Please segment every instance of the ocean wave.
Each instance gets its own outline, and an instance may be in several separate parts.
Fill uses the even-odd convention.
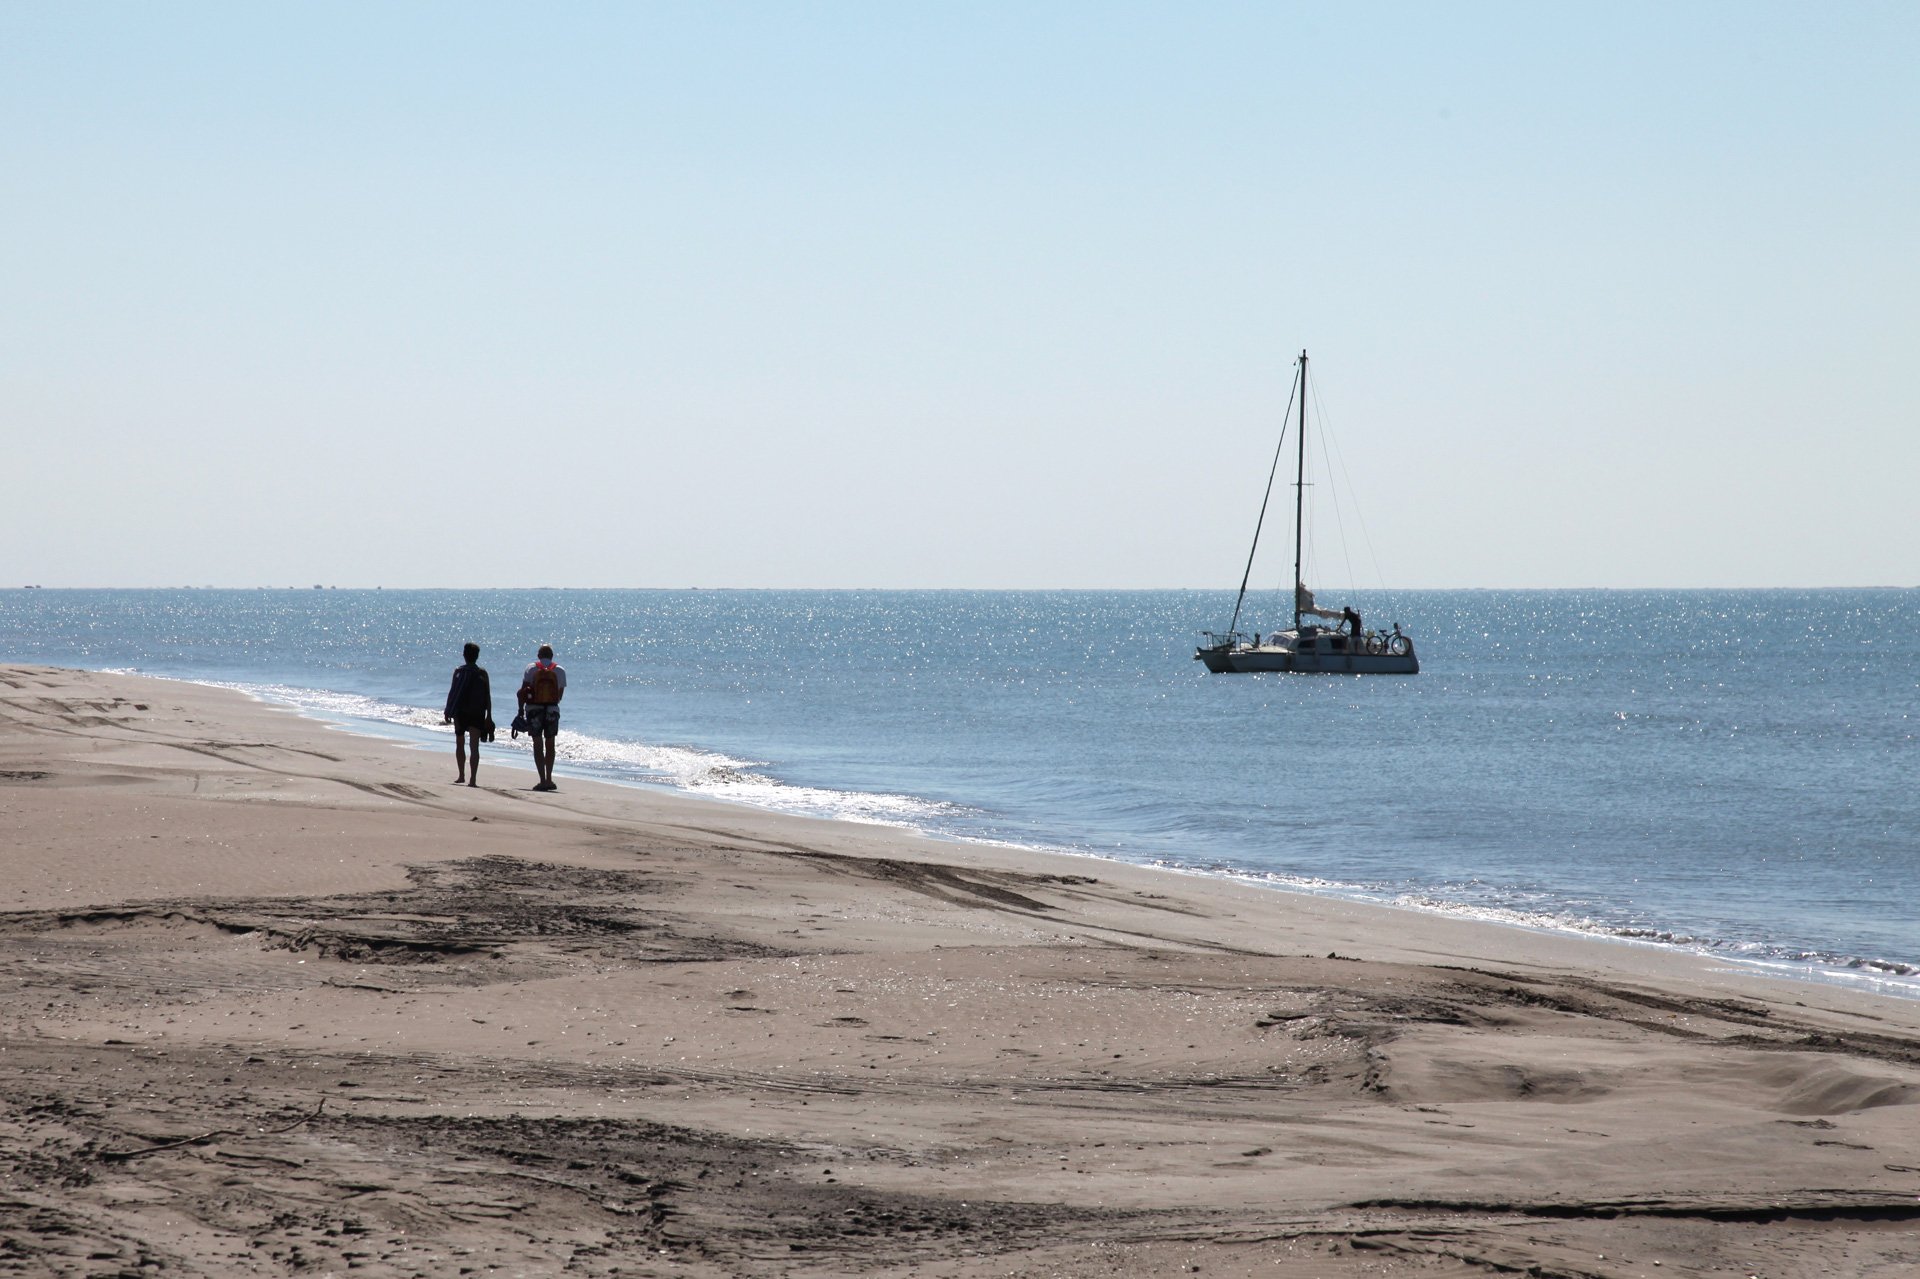
[[[1668,947],[1744,966],[1778,970],[1789,975],[1837,981],[1852,978],[1868,979],[1887,989],[1912,995],[1916,984],[1902,979],[1920,977],[1920,963],[1792,948],[1754,941],[1737,941],[1700,935],[1682,930],[1631,924],[1618,924],[1552,909],[1525,909],[1456,901],[1419,894],[1400,894],[1392,904],[1425,911],[1498,924]]]
[[[1869,984],[1881,992],[1911,997],[1920,991],[1920,963],[1715,938],[1677,929],[1613,923],[1553,905],[1519,907],[1395,889],[1387,885],[1357,883],[1312,876],[1255,870],[1217,863],[1200,864],[1161,858],[1144,863],[1163,869],[1229,879],[1268,888],[1372,903],[1508,927],[1652,945],[1794,977],[1846,984]]]
[[[444,728],[440,713],[361,695],[272,683],[262,683],[197,680],[196,683],[237,691],[267,702],[324,718],[342,718],[439,731]]]

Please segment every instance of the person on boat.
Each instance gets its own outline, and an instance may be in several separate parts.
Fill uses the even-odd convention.
[[[560,723],[560,704],[566,685],[566,672],[554,661],[554,651],[550,645],[542,644],[537,651],[537,660],[525,669],[521,686],[517,691],[517,701],[526,720],[539,779],[533,789],[539,791],[555,791],[557,787],[552,779],[557,731]]]
[[[1363,625],[1361,615],[1350,606],[1343,606],[1342,615],[1343,624],[1347,626],[1351,635],[1357,637],[1361,635]]]
[[[458,774],[455,783],[476,787],[480,743],[493,737],[490,684],[487,671],[476,664],[481,649],[477,643],[467,641],[463,650],[464,664],[454,670],[444,709],[443,722],[452,724],[455,732],[455,751]]]

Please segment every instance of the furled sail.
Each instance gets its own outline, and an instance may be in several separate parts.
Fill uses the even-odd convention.
[[[1296,583],[1296,605],[1300,615],[1317,617],[1323,619],[1338,621],[1344,616],[1340,611],[1321,608],[1315,605],[1313,594],[1303,583]]]

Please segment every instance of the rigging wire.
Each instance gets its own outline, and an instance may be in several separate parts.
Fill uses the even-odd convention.
[[[1340,478],[1336,491],[1342,486],[1351,494],[1355,517],[1372,571],[1375,584],[1381,595],[1383,604],[1390,612],[1394,611],[1394,601],[1385,583],[1374,544],[1358,500],[1359,489],[1353,482],[1335,433],[1326,427],[1327,418],[1315,387],[1313,406],[1322,424],[1321,436],[1323,451],[1329,450],[1329,470],[1337,466]],[[1357,587],[1359,579],[1353,571],[1343,524],[1341,529],[1343,554],[1346,558],[1350,583]]]
[[[1341,485],[1333,482],[1335,469],[1331,448],[1332,432],[1316,386],[1311,389],[1313,409],[1320,424],[1319,439],[1322,464],[1328,479],[1330,491],[1329,498],[1333,512],[1336,531],[1345,574],[1344,587],[1351,592],[1358,580],[1352,565],[1351,546],[1344,529],[1344,514],[1340,499]],[[1349,481],[1346,488],[1352,489]]]
[[[1310,468],[1300,482],[1304,492],[1303,504],[1305,513],[1301,535],[1300,569],[1294,589],[1305,586],[1318,575],[1315,569],[1318,556],[1318,538],[1316,528],[1318,513],[1319,495],[1316,490],[1320,487],[1311,477],[1316,473]],[[1315,607],[1321,606],[1316,598]],[[1313,591],[1309,585],[1309,595]]]

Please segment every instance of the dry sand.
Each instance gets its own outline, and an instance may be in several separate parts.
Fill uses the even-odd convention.
[[[1558,938],[1098,862],[959,845],[568,779],[550,796],[492,752],[479,790],[451,786],[451,759],[324,727],[217,689],[93,673],[0,666],[0,1272],[38,1274],[1225,1276],[1910,1276],[1920,1268],[1920,1004],[1745,974],[1653,948]]]

